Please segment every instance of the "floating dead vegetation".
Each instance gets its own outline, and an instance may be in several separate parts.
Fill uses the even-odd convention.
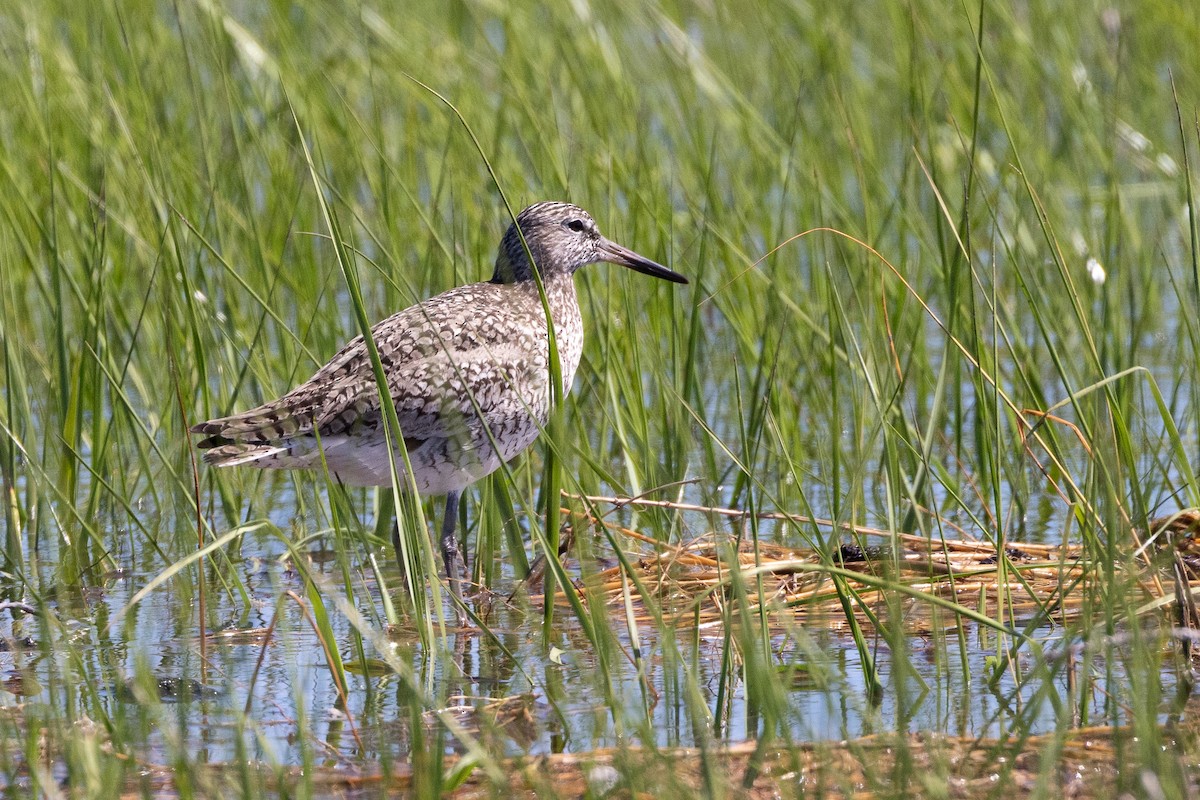
[[[706,796],[738,797],[748,799],[789,797],[956,797],[965,798],[1050,796],[1089,798],[1110,796],[1123,767],[1122,746],[1128,748],[1129,731],[1107,727],[1077,729],[1065,734],[1027,737],[1022,743],[925,733],[905,735],[885,734],[838,742],[822,742],[788,746],[765,746],[755,741],[703,748],[654,749],[626,748],[512,760],[505,769],[510,776],[507,787],[498,787],[479,772],[450,796],[463,800],[487,797],[589,797],[640,798]],[[1195,730],[1177,729],[1172,742],[1180,751],[1195,752]],[[1188,782],[1196,788],[1194,767]]]
[[[433,795],[464,800],[480,798],[595,797],[636,799],[713,796],[754,800],[785,797],[930,798],[1110,797],[1124,775],[1126,783],[1134,783],[1126,762],[1133,733],[1124,728],[1096,727],[1026,738],[1018,742],[927,733],[871,735],[852,740],[785,745],[750,741],[699,748],[655,748],[627,747],[502,759],[490,769],[470,765],[469,757],[447,757],[436,764],[427,757],[406,763],[357,768],[349,765],[283,768],[251,763],[206,765],[189,776],[190,789],[209,797],[244,786],[248,779],[268,793],[289,794],[304,785],[314,798],[344,798]],[[141,787],[161,796],[177,796],[176,772],[168,765],[141,764]],[[1173,728],[1167,746],[1180,753],[1196,753],[1196,731],[1184,725]],[[1195,791],[1200,788],[1195,764],[1184,758],[1184,781]],[[1137,786],[1155,778],[1147,769]]]
[[[781,514],[762,514],[757,517],[840,531],[828,549],[793,548],[730,533],[708,533],[680,543],[664,543],[600,517],[573,514],[569,534],[602,527],[622,546],[625,566],[616,562],[573,587],[586,603],[599,598],[613,607],[632,607],[640,623],[653,623],[658,617],[647,609],[646,596],[652,597],[668,626],[722,627],[750,613],[758,620],[762,611],[773,627],[800,624],[838,630],[848,626],[848,609],[865,630],[897,615],[910,634],[919,635],[949,628],[966,618],[997,620],[1002,625],[1036,622],[1064,624],[1076,618],[1095,593],[1088,591],[1102,577],[1091,565],[1083,546],[1006,541],[1001,548],[951,528],[957,535],[936,538]],[[1117,564],[1148,599],[1190,596],[1189,581],[1198,580],[1200,510],[1190,510],[1154,520],[1149,537],[1130,530],[1126,558]],[[637,507],[746,519],[746,512],[643,499],[577,496],[591,506]],[[559,590],[555,604],[567,606],[567,598]]]

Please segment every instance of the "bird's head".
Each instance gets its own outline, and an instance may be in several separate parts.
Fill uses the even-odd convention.
[[[510,225],[500,244],[492,283],[510,283],[532,280],[534,273],[528,256],[533,255],[533,261],[543,279],[562,274],[571,275],[582,266],[598,262],[615,263],[645,274],[679,283],[688,283],[687,278],[604,237],[589,213],[576,205],[560,202],[543,202],[526,207],[517,215],[516,224]]]

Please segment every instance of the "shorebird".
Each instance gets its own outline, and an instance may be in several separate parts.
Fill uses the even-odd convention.
[[[502,238],[491,280],[455,288],[396,313],[375,325],[372,330],[419,495],[446,496],[440,543],[443,565],[459,618],[463,619],[459,553],[455,532],[461,491],[528,448],[548,420],[552,401],[547,319],[534,275],[540,276],[553,321],[564,390],[569,389],[582,355],[583,329],[573,276],[580,267],[606,261],[676,283],[688,283],[687,278],[602,236],[593,218],[580,207],[564,202],[543,202],[524,208]],[[384,486],[392,483],[380,395],[363,336],[353,339],[309,379],[280,398],[239,414],[194,425],[207,464],[293,469],[325,469],[347,485]]]

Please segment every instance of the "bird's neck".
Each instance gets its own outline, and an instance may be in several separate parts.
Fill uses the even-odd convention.
[[[555,323],[556,334],[560,335],[564,328],[570,328],[576,325],[580,315],[573,275],[560,273],[549,276],[543,279],[543,285],[548,303]],[[530,290],[536,294],[537,288],[534,282],[530,281]]]
[[[558,351],[564,385],[568,390],[581,358],[583,341],[583,325],[573,278],[571,274],[561,273],[549,276],[543,280],[546,298],[554,323],[555,340]],[[527,281],[527,289],[536,297],[538,288],[533,281]]]

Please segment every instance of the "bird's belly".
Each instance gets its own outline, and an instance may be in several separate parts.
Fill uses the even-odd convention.
[[[529,447],[540,432],[540,425],[527,415],[491,426],[491,436],[479,426],[463,439],[435,438],[427,440],[407,452],[418,493],[422,495],[439,495],[461,490],[491,473]],[[346,436],[327,437],[322,440],[326,464],[331,474],[348,485],[365,486],[391,485],[391,462],[383,436]],[[406,486],[404,453],[396,450],[395,462],[401,485]]]

